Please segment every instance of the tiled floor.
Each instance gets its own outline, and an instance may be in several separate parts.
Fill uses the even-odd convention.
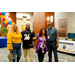
[[[58,56],[59,62],[75,62],[75,56],[63,53],[58,52]],[[9,61],[7,57],[9,53],[9,49],[8,51],[7,48],[0,48],[0,62],[9,62]],[[34,62],[38,62],[37,55],[35,52],[35,51],[34,49],[33,56],[33,60]],[[44,62],[48,62],[48,53],[45,54]],[[23,53],[23,49],[22,51],[22,55],[20,61],[20,62],[24,62],[25,61],[24,58]],[[52,62],[54,62],[54,54],[52,54]],[[29,57],[28,55],[28,59],[29,61]]]

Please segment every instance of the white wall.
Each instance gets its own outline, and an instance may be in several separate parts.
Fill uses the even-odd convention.
[[[33,30],[33,15],[30,15],[30,29]]]
[[[21,26],[21,25],[25,25],[27,23],[31,24],[30,25],[30,29],[33,30],[33,15],[30,15],[30,13],[26,14],[28,13],[17,13],[16,16],[16,18],[22,18],[23,19],[22,15],[23,16],[24,15],[28,17],[25,19],[30,19],[30,21],[25,21],[25,22],[22,20],[16,20],[16,22],[20,30],[21,31],[22,31]]]
[[[55,26],[58,30],[58,19],[62,19],[67,18],[67,33],[75,33],[75,12],[55,12]],[[60,37],[59,39],[63,39],[63,40],[67,37],[62,38],[64,37]]]
[[[68,14],[68,21],[67,32],[70,33],[75,33],[75,12],[71,12],[69,13]]]
[[[21,26],[21,25],[25,25],[27,23],[31,24],[30,23],[30,21],[26,21],[25,24],[23,20],[15,20],[18,22],[16,22],[18,26],[20,31],[22,31]]]

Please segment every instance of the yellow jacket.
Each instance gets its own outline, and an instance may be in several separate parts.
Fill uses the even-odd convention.
[[[21,43],[22,35],[20,34],[15,34],[11,32],[9,32],[7,38],[7,46],[8,50],[11,49],[13,49],[12,44],[13,43]]]

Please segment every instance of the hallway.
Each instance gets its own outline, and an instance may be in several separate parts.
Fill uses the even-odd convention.
[[[75,62],[75,56],[70,55],[58,52],[59,63],[60,62]],[[0,62],[9,62],[8,58],[7,57],[8,53],[9,55],[9,50],[8,52],[7,48],[0,48]],[[33,56],[33,60],[34,62],[38,62],[38,58],[36,52],[35,54],[35,50],[34,49]],[[48,52],[47,52],[44,59],[44,62],[48,62]],[[23,52],[23,48],[22,51],[22,55],[20,61],[20,62],[24,62],[25,60],[24,59]],[[52,55],[52,62],[54,62],[54,55]],[[29,61],[29,57],[28,55],[28,59]]]

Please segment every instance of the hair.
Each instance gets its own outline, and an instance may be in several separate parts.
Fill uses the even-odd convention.
[[[48,24],[52,25],[52,23],[51,22],[47,22],[47,26]]]
[[[47,32],[45,28],[43,28],[42,28],[39,33],[40,38],[42,35],[42,30],[44,29],[45,31],[45,37],[47,37]]]
[[[8,33],[10,32],[14,33],[14,28],[13,30],[14,26],[15,25],[17,26],[17,31],[18,35],[20,32],[18,26],[16,25],[17,24],[13,24],[10,29]]]

